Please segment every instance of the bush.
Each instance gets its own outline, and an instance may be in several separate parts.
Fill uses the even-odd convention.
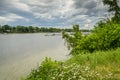
[[[72,49],[71,54],[75,55],[76,54],[80,54],[82,52],[92,52],[100,50],[101,52],[101,50],[105,50],[114,49],[120,47],[120,24],[115,23],[108,21],[110,22],[105,23],[95,26],[94,30],[88,35],[82,36],[82,34],[80,34],[80,31],[77,31],[73,30],[75,31],[74,34],[75,35],[69,35],[66,33],[63,34],[63,37]]]
[[[58,63],[60,62],[54,61],[53,61],[49,58],[45,58],[45,59],[37,69],[32,70],[30,74],[27,78],[27,79],[24,80],[50,80],[50,75],[48,74],[50,74],[54,71],[52,70],[58,67]]]

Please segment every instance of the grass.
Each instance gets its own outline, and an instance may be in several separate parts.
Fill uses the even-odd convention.
[[[80,65],[89,66],[91,69],[96,71],[102,74],[107,74],[105,73],[110,72],[112,73],[114,78],[113,80],[115,79],[116,80],[116,79],[120,80],[120,48],[119,48],[115,50],[103,51],[98,51],[91,54],[91,53],[76,55],[77,56],[72,56],[72,57],[64,63],[67,65],[71,65],[69,64],[75,63]]]
[[[120,80],[120,48],[119,48],[115,50],[103,51],[98,51],[91,54],[91,53],[84,54],[80,54],[75,56],[73,56],[68,60],[64,62],[53,61],[49,58],[46,58],[38,68],[39,69],[32,70],[32,72],[28,75],[26,79],[23,80]]]

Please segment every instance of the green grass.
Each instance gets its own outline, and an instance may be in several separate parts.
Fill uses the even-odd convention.
[[[38,69],[32,70],[32,72],[28,75],[26,79],[23,80],[120,80],[120,48],[119,48],[115,50],[103,51],[98,51],[91,54],[91,53],[84,54],[80,54],[75,56],[73,56],[68,60],[64,62],[53,61],[49,58],[46,58],[39,67]]]
[[[119,48],[115,50],[103,51],[99,51],[92,53],[81,54],[74,56],[72,56],[68,61],[67,59],[66,63],[73,63],[73,62],[83,65],[87,63],[88,65],[88,62],[91,66],[94,65],[108,65],[112,63],[112,64],[116,64],[117,66],[118,62],[120,65],[120,48]]]
[[[115,50],[103,51],[98,51],[91,54],[91,53],[84,54],[80,54],[75,56],[73,56],[68,60],[64,63],[67,65],[71,65],[70,64],[74,63],[84,66],[89,66],[91,69],[96,71],[102,74],[106,74],[108,72],[112,72],[112,73],[114,76],[114,78],[120,80],[120,48],[119,48]]]

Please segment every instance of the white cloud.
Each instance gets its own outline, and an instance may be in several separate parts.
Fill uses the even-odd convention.
[[[73,0],[66,1],[64,0],[54,0],[49,3],[45,3],[48,1],[46,0],[47,1],[41,0],[37,0],[33,1],[33,3],[29,2],[28,1],[28,5],[32,6],[31,7],[31,11],[32,9],[33,15],[36,17],[34,18],[39,18],[54,19],[56,17],[58,18],[62,18],[69,17],[71,12],[72,12],[73,8],[72,6],[74,2],[73,1]]]
[[[51,15],[47,13],[43,14],[38,13],[34,13],[35,18],[40,18],[46,20],[50,20],[54,19]]]
[[[0,0],[0,5],[1,9],[11,11],[18,10],[23,11],[27,12],[25,11],[30,12],[30,6],[29,6],[25,3],[24,3],[20,0]]]
[[[18,1],[14,1],[14,3],[11,3],[13,7],[15,7],[17,9],[24,11],[30,12],[30,7],[28,5],[17,0]]]
[[[29,20],[24,18],[24,17],[11,13],[5,15],[4,16],[0,16],[0,19],[1,23],[13,22],[17,20],[22,20],[29,21]]]

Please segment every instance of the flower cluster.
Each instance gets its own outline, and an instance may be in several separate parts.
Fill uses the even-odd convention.
[[[99,80],[100,78],[100,80],[104,79],[108,79],[112,78],[112,73],[110,72],[107,73],[109,74],[104,74],[104,75],[94,70],[91,70],[89,66],[82,66],[74,63],[70,65],[69,66],[65,65],[60,66],[55,69],[52,69],[50,74],[49,75],[50,80],[95,80],[93,79]]]

